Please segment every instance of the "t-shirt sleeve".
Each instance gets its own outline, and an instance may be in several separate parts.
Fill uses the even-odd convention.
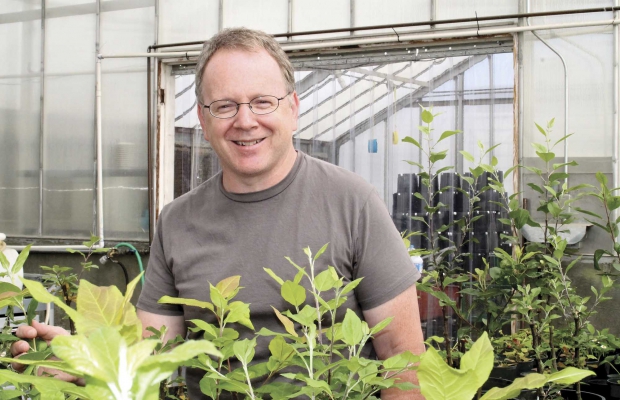
[[[142,310],[156,314],[176,316],[183,315],[182,307],[178,305],[166,304],[159,304],[158,301],[162,296],[178,297],[178,291],[175,286],[174,276],[172,272],[172,265],[167,264],[163,243],[164,243],[163,212],[157,223],[157,230],[151,246],[149,260],[146,271],[144,284],[138,300],[137,307]]]
[[[411,261],[402,239],[391,218],[384,203],[379,197],[373,189],[360,212],[355,241],[355,254],[356,264],[354,268],[354,279],[364,277],[356,289],[356,296],[362,309],[367,310],[378,306],[394,298],[412,285],[420,278],[420,274]]]

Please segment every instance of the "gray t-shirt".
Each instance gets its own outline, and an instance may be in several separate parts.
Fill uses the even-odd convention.
[[[286,178],[276,185],[263,191],[244,194],[229,193],[223,188],[221,173],[164,207],[159,218],[146,273],[145,282],[137,307],[148,312],[165,315],[183,315],[185,320],[200,319],[216,322],[209,310],[156,303],[163,295],[209,301],[209,285],[231,276],[240,275],[242,288],[236,299],[250,304],[251,319],[257,332],[263,327],[276,331],[284,332],[271,306],[282,311],[293,308],[281,298],[279,285],[262,268],[270,268],[284,280],[292,280],[298,271],[284,258],[289,257],[300,266],[309,265],[302,249],[309,246],[315,254],[324,244],[329,243],[327,250],[316,262],[316,274],[333,265],[347,283],[360,277],[364,278],[338,314],[342,319],[346,306],[362,317],[362,310],[372,309],[392,299],[415,283],[419,277],[385,206],[373,186],[354,173],[298,152],[294,166]],[[200,391],[198,383],[202,376],[201,371],[188,371],[187,381],[191,399],[207,398]],[[268,338],[259,337],[254,361],[267,361],[269,357]],[[235,326],[241,333],[248,337],[253,335],[247,327]]]

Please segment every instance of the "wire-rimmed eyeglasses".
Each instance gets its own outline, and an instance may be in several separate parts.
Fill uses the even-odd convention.
[[[253,99],[249,102],[244,103],[240,103],[230,100],[216,100],[207,105],[205,105],[199,102],[200,106],[208,109],[211,115],[216,118],[223,119],[233,118],[238,112],[240,105],[247,104],[254,114],[261,115],[272,113],[279,107],[279,102],[292,93],[292,91],[280,98],[275,96],[267,95],[260,96]]]

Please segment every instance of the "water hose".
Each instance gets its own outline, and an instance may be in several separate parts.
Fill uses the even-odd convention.
[[[141,258],[138,251],[137,250],[134,246],[128,243],[122,242],[117,244],[113,247],[117,249],[121,247],[125,247],[131,249],[134,253],[136,257],[141,275],[141,279],[140,277],[142,288],[144,285],[144,273],[143,275],[144,270]]]

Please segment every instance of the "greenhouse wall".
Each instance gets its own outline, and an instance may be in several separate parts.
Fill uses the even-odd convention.
[[[464,174],[471,165],[458,154],[459,149],[475,154],[480,141],[486,148],[502,143],[484,161],[495,155],[504,171],[516,162],[535,166],[537,157],[531,143],[544,140],[535,124],[544,126],[554,118],[553,139],[573,135],[554,150],[558,163],[574,159],[580,166],[571,168],[570,184],[595,183],[594,174],[599,171],[618,184],[618,83],[617,14],[610,11],[479,22],[483,28],[541,26],[582,23],[589,26],[508,33],[500,39],[459,36],[459,32],[477,26],[476,18],[510,14],[619,6],[618,0],[519,0],[454,1],[442,0],[150,0],[2,0],[0,8],[0,230],[8,235],[8,244],[45,243],[73,245],[101,231],[107,243],[130,241],[147,250],[152,219],[166,202],[197,185],[218,171],[218,161],[202,138],[195,111],[192,83],[195,56],[169,60],[153,60],[149,72],[145,55],[156,44],[204,41],[223,28],[245,26],[276,34],[339,29],[346,31],[281,38],[283,43],[317,41],[348,37],[388,37],[409,32],[454,34],[454,38],[434,39],[403,50],[433,51],[433,56],[397,60],[379,57],[369,45],[374,60],[351,67],[324,67],[319,54],[311,60],[300,52],[289,52],[297,68],[296,79],[302,103],[301,129],[295,136],[297,148],[362,175],[375,186],[392,214],[396,208],[399,176],[420,172],[403,160],[423,161],[419,152],[401,140],[408,135],[417,138],[422,107],[441,113],[433,127],[438,131],[459,129],[464,132],[446,141],[450,155],[441,166],[453,165]],[[103,225],[97,222],[96,123],[102,126],[103,196]],[[527,199],[536,218],[537,193],[527,186],[535,177],[525,170],[507,184],[509,191]],[[346,32],[348,28],[445,20],[457,18],[474,19],[456,24]],[[157,194],[149,198],[148,138],[149,124],[152,129],[154,183],[162,175],[174,176],[174,184],[156,188]],[[588,259],[605,236],[591,226],[577,248]],[[96,118],[96,67],[98,59],[102,69],[100,122]],[[159,164],[161,153],[169,135],[175,156]],[[448,77],[426,91],[416,81],[434,82],[442,76]],[[171,88],[173,99],[162,109],[163,91]],[[598,212],[600,208],[587,199],[576,205]],[[484,43],[486,50],[482,54],[474,43]],[[199,47],[190,44],[181,51],[195,51]],[[617,22],[594,25],[615,18]],[[166,79],[175,83],[162,87]]]

